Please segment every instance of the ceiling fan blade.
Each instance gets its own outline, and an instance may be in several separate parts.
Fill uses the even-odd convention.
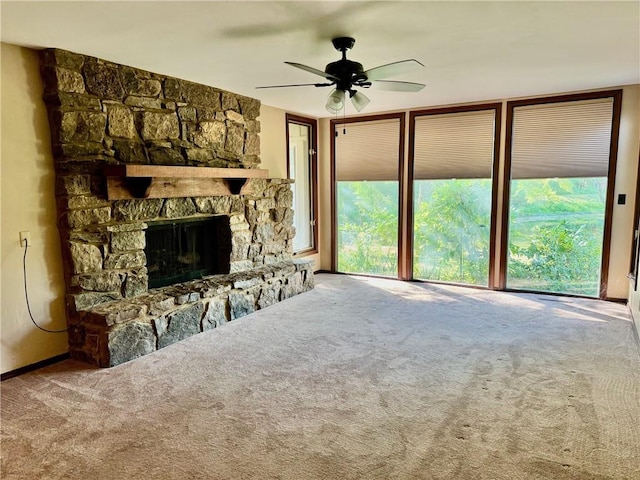
[[[338,78],[323,71],[299,63],[291,62],[283,62],[292,66],[306,71],[323,77],[333,81],[339,81]]]
[[[254,88],[258,89],[281,88],[292,87],[311,86],[320,87],[330,86],[334,84],[332,83],[308,83],[306,84],[294,84],[280,85],[262,86],[256,87]]]
[[[364,72],[369,81],[382,79],[407,73],[412,71],[418,67],[425,67],[422,63],[414,59],[409,59],[375,67]]]
[[[376,89],[388,91],[405,92],[417,92],[423,89],[426,85],[424,84],[411,82],[399,81],[382,80],[378,80],[373,83],[373,85]]]

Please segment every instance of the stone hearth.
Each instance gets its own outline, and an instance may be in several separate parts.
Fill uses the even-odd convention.
[[[149,353],[198,333],[209,330],[313,288],[313,278],[312,262],[305,260],[294,260],[275,263],[233,274],[208,276],[201,279],[152,290],[134,297],[103,303],[79,312],[77,316],[82,323],[82,327],[73,329],[70,336],[73,357],[103,367],[114,366]]]
[[[59,224],[66,277],[70,356],[101,366],[116,365],[313,288],[313,265],[309,262],[292,260],[293,219],[291,181],[283,179],[254,178],[237,194],[187,193],[176,196],[175,192],[156,198],[109,198],[104,168],[122,165],[151,165],[187,167],[253,169],[259,166],[259,101],[225,91],[61,50],[42,51],[42,73],[51,129],[57,181]],[[200,218],[224,215],[231,235],[229,274],[212,276],[150,291],[145,252],[146,230],[151,221]]]

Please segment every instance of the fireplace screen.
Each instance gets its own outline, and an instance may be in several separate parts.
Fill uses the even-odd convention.
[[[229,218],[224,216],[196,220],[192,219],[150,223],[146,233],[146,247],[147,265],[150,288],[157,288],[203,277],[207,275],[223,273],[229,273],[229,267],[231,248],[231,240],[229,222]]]

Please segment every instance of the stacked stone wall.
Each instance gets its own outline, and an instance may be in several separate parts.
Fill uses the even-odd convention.
[[[218,89],[57,49],[42,50],[41,68],[45,91],[45,101],[49,107],[54,155],[59,167],[70,170],[88,168],[94,171],[96,166],[107,164],[189,165],[196,166],[253,168],[259,165],[260,146],[259,131],[260,101]]]
[[[133,357],[118,353],[114,358],[111,352],[129,345],[147,344],[149,328],[153,329],[156,349],[169,343],[168,339],[182,336],[167,333],[188,317],[182,306],[165,318],[167,325],[149,310],[142,312],[133,307],[140,298],[150,295],[145,253],[145,230],[152,221],[224,215],[228,217],[231,232],[230,273],[257,271],[268,265],[292,265],[292,242],[294,235],[291,185],[288,179],[252,179],[251,194],[195,197],[107,200],[104,166],[132,164],[237,168],[259,167],[260,141],[260,101],[222,90],[62,50],[50,49],[41,53],[41,69],[51,129],[51,139],[56,171],[56,190],[60,232],[66,279],[68,321],[74,325],[70,337],[71,355],[103,366],[120,363],[120,359]],[[102,306],[121,312],[139,311],[126,328],[119,322],[88,322]],[[227,302],[230,320],[241,310],[234,298],[246,299],[232,280],[233,287],[216,301]],[[274,302],[303,290],[291,287],[287,275],[283,274]],[[270,292],[254,296],[254,308],[267,305]],[[211,307],[197,291],[200,299],[196,303],[205,315]],[[274,281],[263,279],[269,286],[263,291],[271,292]],[[303,282],[312,286],[312,281],[304,277]],[[124,340],[128,331],[133,337]]]

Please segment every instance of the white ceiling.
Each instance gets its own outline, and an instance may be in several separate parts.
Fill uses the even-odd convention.
[[[370,90],[364,91],[372,100],[363,113],[571,91],[640,83],[640,1],[621,2],[599,1],[583,2],[439,2],[291,1],[287,2],[207,1],[192,2],[146,1],[134,2],[88,1],[62,2],[1,1],[1,41],[35,48],[56,47],[103,58],[115,62],[202,83],[260,99],[265,104],[316,117],[328,117],[323,105],[330,89],[310,87],[256,90],[255,86],[323,81],[319,77],[286,65],[284,61],[298,62],[323,70],[325,65],[340,58],[329,41],[336,36],[354,36],[357,42],[347,57],[362,63],[365,69],[413,57],[427,67],[395,79],[428,84],[420,93],[401,93]],[[346,114],[355,113],[349,104]]]

